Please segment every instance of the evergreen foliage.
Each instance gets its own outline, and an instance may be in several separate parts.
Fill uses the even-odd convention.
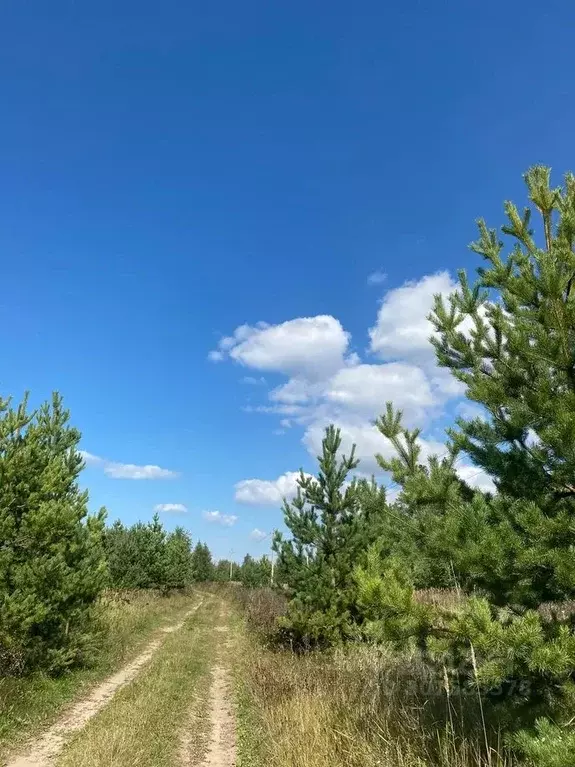
[[[318,457],[319,471],[317,479],[300,473],[298,493],[293,502],[284,504],[285,523],[291,532],[291,539],[284,539],[280,533],[276,535],[273,546],[278,555],[278,566],[286,580],[287,588],[291,598],[289,613],[283,620],[284,635],[294,644],[325,646],[338,641],[348,634],[349,622],[354,609],[353,593],[350,589],[352,574],[357,562],[374,538],[376,527],[367,505],[362,508],[361,502],[362,494],[368,492],[368,483],[359,486],[357,482],[348,480],[349,475],[358,465],[353,448],[349,457],[339,455],[341,436],[339,430],[330,425],[326,430],[322,445],[322,455]]]
[[[211,552],[206,544],[198,542],[193,550],[191,563],[192,575],[194,581],[201,582],[211,581],[214,576],[214,569]]]
[[[165,545],[165,568],[164,572],[166,589],[181,589],[189,585],[193,579],[193,569],[191,541],[191,537],[182,527],[178,526],[175,530],[167,535]]]
[[[110,528],[106,530],[104,539],[109,575],[109,584],[112,588],[139,589],[153,588],[160,589],[183,588],[191,583],[194,578],[193,571],[193,559],[190,537],[184,529],[179,526],[174,532],[166,534],[157,513],[150,523],[136,523],[128,528],[118,521]]]
[[[243,585],[249,588],[259,588],[271,585],[272,565],[270,559],[265,555],[258,559],[254,559],[249,553],[245,557],[239,570],[239,579]]]
[[[227,559],[221,559],[215,565],[212,572],[212,578],[215,582],[224,583],[235,579],[238,574],[238,567],[234,563]]]
[[[356,468],[354,460],[337,462],[333,427],[326,434],[318,481],[302,478],[300,495],[284,512],[293,539],[277,543],[290,590],[290,628],[311,636],[316,632],[363,636],[400,646],[418,646],[427,658],[485,696],[485,703],[498,708],[500,720],[516,733],[508,740],[537,766],[564,767],[574,764],[575,662],[575,616],[556,605],[574,599],[575,588],[575,177],[568,173],[562,188],[550,187],[550,170],[536,165],[525,176],[530,201],[540,215],[540,224],[531,224],[531,209],[520,212],[512,202],[504,203],[508,222],[502,229],[503,240],[480,219],[478,240],[470,247],[485,260],[473,285],[461,271],[459,289],[448,298],[437,296],[431,318],[437,359],[464,387],[468,398],[482,407],[482,417],[458,420],[448,432],[447,455],[422,463],[418,430],[407,430],[390,402],[376,425],[397,451],[392,460],[377,459],[401,489],[397,500],[390,505],[371,488],[354,483],[342,493],[346,473]],[[462,453],[494,479],[495,494],[472,489],[456,473]],[[459,608],[422,604],[414,588],[452,587],[467,594]],[[337,525],[342,507],[361,524],[357,535]],[[366,543],[376,530],[378,541],[368,549]],[[356,562],[350,586],[349,563]],[[364,543],[355,549],[349,539]]]
[[[26,397],[16,408],[7,400],[0,401],[0,673],[22,673],[39,668],[54,674],[84,661],[93,648],[95,638],[94,605],[105,583],[106,571],[101,541],[105,515],[104,509],[94,517],[87,514],[88,494],[80,490],[77,480],[83,466],[83,460],[77,448],[81,434],[69,424],[69,413],[64,409],[61,397],[55,393],[50,403],[45,403],[37,411],[29,412]]]

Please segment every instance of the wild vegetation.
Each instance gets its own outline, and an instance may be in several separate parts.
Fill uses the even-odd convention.
[[[478,240],[470,246],[484,261],[473,284],[462,270],[459,289],[447,299],[438,295],[430,318],[438,363],[449,370],[478,410],[477,418],[459,420],[447,433],[447,454],[422,462],[418,429],[408,429],[390,402],[376,425],[396,450],[394,459],[377,458],[382,470],[390,473],[400,493],[392,503],[378,483],[352,479],[357,463],[353,455],[340,455],[341,437],[333,426],[326,431],[317,479],[301,475],[298,497],[285,505],[285,522],[292,536],[275,540],[278,562],[289,601],[287,612],[279,621],[278,639],[296,648],[318,649],[360,639],[424,664],[442,682],[449,712],[455,695],[479,705],[483,730],[483,759],[491,760],[494,741],[540,767],[575,764],[574,697],[575,641],[572,612],[544,607],[573,600],[575,588],[574,528],[575,477],[575,177],[568,173],[563,188],[551,188],[549,168],[533,167],[525,176],[530,200],[541,220],[532,224],[530,207],[521,212],[507,201],[503,240],[480,219]],[[483,492],[468,485],[457,473],[458,461],[463,452],[494,479],[495,492]],[[449,588],[463,595],[457,609],[417,598],[417,589]],[[490,730],[490,720],[497,720],[498,731]]]
[[[96,682],[117,669],[134,655],[163,623],[179,620],[190,607],[190,597],[184,593],[171,594],[167,599],[160,591],[106,592],[98,603],[99,647],[87,665],[56,675],[39,671],[25,675],[0,675],[0,762],[6,750],[26,737],[51,723],[64,708]]]
[[[14,738],[27,705],[33,722],[46,717],[80,688],[82,681],[115,666],[167,611],[159,603],[184,609],[177,596],[193,584],[234,582],[229,591],[240,598],[250,635],[236,624],[239,743],[241,764],[301,767],[385,764],[401,767],[479,767],[509,765],[569,767],[575,763],[575,482],[575,177],[569,174],[560,188],[550,187],[550,170],[537,166],[525,175],[530,202],[539,218],[507,201],[501,237],[479,220],[479,239],[470,246],[484,260],[473,283],[462,270],[458,290],[449,297],[437,296],[431,318],[436,356],[476,408],[476,417],[459,419],[447,432],[446,454],[423,460],[420,435],[389,402],[375,424],[394,451],[394,458],[377,456],[382,473],[392,477],[394,494],[375,479],[358,478],[356,454],[342,455],[340,432],[332,425],[326,430],[316,478],[301,473],[298,495],[283,505],[287,534],[274,536],[275,568],[269,558],[213,562],[209,548],[180,528],[166,532],[157,516],[147,524],[105,526],[105,510],[91,517],[77,480],[82,467],[79,438],[58,395],[36,411],[0,402],[0,730]],[[114,724],[141,715],[140,734],[124,741],[120,726],[115,735],[126,764],[137,746],[143,760],[172,763],[176,725],[185,718],[185,684],[205,677],[209,626],[216,632],[214,615],[199,618],[202,652],[190,659],[185,632],[173,637],[146,677],[120,697],[68,752],[68,763],[80,763],[88,736],[95,745]],[[463,454],[494,481],[490,492],[470,485],[457,471]],[[155,689],[171,699],[171,725],[151,705]],[[220,615],[222,633],[230,627]],[[212,595],[220,586],[201,588]]]

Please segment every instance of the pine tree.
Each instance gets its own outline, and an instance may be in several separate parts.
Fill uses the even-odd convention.
[[[207,545],[200,542],[198,542],[195,547],[192,554],[192,568],[193,580],[199,582],[207,582],[213,580],[214,570],[211,553]]]
[[[123,526],[119,521],[105,531],[104,541],[108,563],[109,583],[113,588],[137,589],[164,588],[167,581],[166,535],[158,516],[156,514],[151,523],[139,522],[129,527]]]
[[[106,568],[101,541],[105,515],[104,509],[96,516],[88,516],[88,495],[80,490],[77,480],[83,467],[83,460],[77,448],[81,434],[69,424],[69,413],[63,408],[61,396],[54,394],[51,403],[44,404],[34,414],[27,411],[27,398],[15,409],[7,400],[0,403],[0,662],[3,672],[21,672],[42,668],[54,673],[84,661],[95,645],[94,605],[105,583]]]
[[[250,554],[246,554],[239,570],[239,579],[246,588],[259,588],[270,585],[271,581],[271,561],[264,555],[258,560],[254,559]]]
[[[248,552],[245,556],[240,569],[240,579],[243,585],[249,588],[252,588],[260,584],[258,582],[257,565],[256,561]]]
[[[469,662],[474,682],[486,692],[497,686],[508,692],[501,700],[514,707],[513,726],[539,718],[535,731],[523,730],[513,741],[539,767],[567,767],[575,762],[573,714],[575,707],[575,618],[541,605],[552,600],[572,600],[575,594],[575,333],[575,177],[568,173],[563,188],[550,188],[550,170],[537,165],[525,175],[530,200],[541,215],[540,245],[531,226],[531,209],[519,212],[513,203],[504,203],[508,222],[501,230],[512,244],[506,256],[503,241],[480,220],[478,240],[471,248],[485,259],[473,286],[461,271],[459,290],[446,300],[437,295],[431,320],[437,330],[433,342],[439,362],[465,385],[468,398],[480,405],[485,415],[472,419],[459,419],[450,432],[450,455],[423,467],[418,460],[417,433],[405,429],[391,407],[378,423],[382,432],[396,444],[397,459],[382,464],[403,487],[397,506],[405,536],[416,541],[424,563],[441,557],[461,586],[484,595],[471,597],[459,612],[413,622],[412,631],[428,631],[427,649],[443,658]],[[377,602],[382,622],[392,613],[394,624],[409,629],[408,615],[416,619],[408,585],[386,591],[382,586],[387,566],[384,560],[380,580],[373,570],[356,571],[366,617],[377,620]],[[493,477],[498,492],[494,495],[471,490],[455,474],[455,458],[462,450]],[[405,621],[398,620],[403,606]]]
[[[354,446],[349,457],[339,456],[341,437],[339,430],[330,425],[326,431],[322,444],[322,455],[318,457],[319,471],[316,479],[300,473],[298,493],[292,503],[284,502],[285,523],[291,533],[291,538],[286,540],[280,534],[276,535],[273,546],[278,555],[278,566],[287,583],[291,599],[289,613],[283,622],[285,635],[292,643],[308,645],[327,645],[337,641],[348,633],[350,620],[353,616],[352,571],[374,537],[375,527],[371,518],[361,507],[361,494],[355,481],[348,482],[348,476],[358,465]]]
[[[175,530],[166,537],[164,554],[165,560],[165,580],[164,584],[167,589],[181,589],[189,585],[192,579],[192,563],[191,540],[190,536],[182,527],[178,526]]]
[[[166,566],[167,564],[165,552],[166,542],[166,533],[159,518],[158,513],[155,513],[151,521],[145,529],[144,543],[145,547],[144,552],[146,559],[149,582],[148,587],[157,588],[162,588],[166,582]]]
[[[234,563],[227,559],[220,559],[214,567],[212,577],[214,581],[222,583],[228,582],[233,579],[235,574],[237,574],[237,567]]]

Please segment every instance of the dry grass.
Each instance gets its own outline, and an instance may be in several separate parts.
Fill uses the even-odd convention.
[[[183,594],[163,596],[156,592],[123,592],[107,595],[102,599],[100,615],[103,629],[99,653],[90,668],[76,670],[57,678],[37,674],[24,678],[8,677],[0,678],[0,758],[12,747],[50,724],[71,701],[83,693],[87,688],[115,670],[136,654],[160,625],[176,621],[191,605],[196,598]]]
[[[214,621],[218,618],[212,602],[205,604],[189,617],[182,628],[168,637],[147,668],[129,685],[118,692],[105,709],[92,720],[70,743],[57,763],[59,767],[164,767],[178,763],[182,729],[190,724],[189,715],[196,695],[205,696],[208,688],[200,682],[206,680],[209,663],[213,652]],[[200,718],[194,718],[193,726],[201,729],[206,723]]]
[[[331,654],[315,654],[304,656],[266,650],[247,639],[247,647],[240,665],[240,714],[247,721],[255,722],[259,730],[258,739],[266,744],[265,752],[256,763],[240,747],[240,764],[270,767],[367,767],[373,765],[396,767],[509,767],[513,762],[504,755],[495,732],[488,733],[489,751],[485,745],[485,735],[477,699],[472,693],[447,695],[443,685],[416,656],[396,657],[381,648],[362,646]]]
[[[241,588],[233,590],[230,595],[240,605],[250,630],[264,644],[273,643],[277,638],[277,621],[280,616],[284,615],[287,609],[287,599],[282,595],[273,589],[265,587],[264,588],[252,589]]]

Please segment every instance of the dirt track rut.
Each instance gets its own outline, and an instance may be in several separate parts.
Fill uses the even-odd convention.
[[[181,622],[162,628],[161,635],[149,643],[143,652],[118,672],[99,685],[85,698],[78,702],[41,736],[30,743],[24,752],[7,763],[5,767],[52,767],[70,736],[84,727],[92,717],[102,710],[119,690],[134,680],[161,647],[167,635],[181,629],[186,619],[202,605],[203,599],[183,617]]]

